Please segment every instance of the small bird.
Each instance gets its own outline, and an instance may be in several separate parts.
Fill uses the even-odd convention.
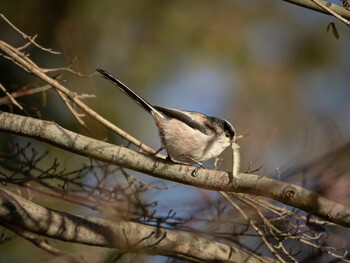
[[[96,69],[102,76],[114,84],[144,109],[151,114],[155,122],[158,127],[162,143],[168,154],[168,158],[174,162],[188,164],[198,164],[203,167],[203,162],[216,157],[220,154],[236,140],[236,133],[234,128],[227,120],[220,118],[208,116],[201,113],[190,111],[180,110],[152,105],[137,94],[120,81],[104,70]]]

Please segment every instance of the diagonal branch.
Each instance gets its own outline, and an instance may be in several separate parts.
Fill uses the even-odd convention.
[[[7,91],[0,82],[0,90],[2,90],[10,101],[11,101],[11,103],[18,107],[21,110],[23,110],[23,108],[15,99],[12,95],[8,92]]]
[[[70,131],[61,127],[53,122],[45,121],[4,112],[0,112],[0,131],[8,132],[37,139],[67,150],[87,157],[148,174],[155,177],[173,181],[202,188],[211,190],[252,194],[271,198],[287,205],[295,207],[326,220],[346,227],[350,227],[350,208],[327,199],[318,194],[301,187],[292,184],[281,182],[265,176],[260,176],[252,174],[240,173],[238,177],[234,179],[230,173],[197,168],[192,166],[176,164],[156,157],[152,155],[142,154],[129,149],[93,139]],[[194,171],[196,171],[196,177],[192,176]]]
[[[319,6],[330,14],[337,18],[340,21],[344,23],[348,26],[350,27],[350,21],[347,20],[337,13],[330,8],[325,4],[319,0],[312,0],[312,2],[313,2]]]
[[[81,100],[77,94],[69,90],[62,85],[56,80],[47,75],[47,74],[28,57],[18,50],[5,42],[0,40],[0,51],[3,52],[5,57],[11,60],[25,70],[32,73],[50,85],[58,91],[62,92],[64,94],[76,104],[80,108],[90,116],[98,121],[106,127],[115,132],[131,143],[137,146],[144,151],[150,153],[155,153],[155,151],[151,148],[141,142],[134,137],[130,135],[123,130],[107,120],[89,107]]]
[[[312,1],[310,0],[283,0],[283,1],[291,3],[297,5],[316,11],[329,15],[330,15],[329,11],[326,10]],[[350,20],[350,10],[347,9],[341,6],[322,0],[318,0],[317,2],[321,3],[321,5],[325,6],[335,13],[346,19]]]

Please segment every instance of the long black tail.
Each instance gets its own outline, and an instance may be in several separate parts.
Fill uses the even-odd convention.
[[[107,71],[97,68],[96,70],[105,78],[114,84],[119,88],[126,94],[130,97],[137,103],[147,111],[151,113],[154,112],[154,113],[159,111],[154,108],[154,107],[140,96],[133,91],[120,81],[107,72]]]

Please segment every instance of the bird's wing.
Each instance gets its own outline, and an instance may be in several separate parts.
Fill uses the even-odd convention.
[[[211,130],[209,126],[208,117],[201,113],[190,111],[186,111],[169,108],[157,106],[152,106],[155,108],[166,116],[168,117],[177,119],[183,122],[194,129],[195,129],[203,133],[208,135],[208,131],[210,131]]]

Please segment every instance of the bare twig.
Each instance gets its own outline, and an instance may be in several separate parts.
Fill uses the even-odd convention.
[[[20,34],[21,34],[24,39],[26,39],[32,44],[43,50],[53,54],[61,54],[60,52],[54,51],[51,49],[45,48],[38,44],[34,41],[36,37],[31,37],[27,35],[20,30],[14,25],[2,14],[0,14],[0,17],[6,22],[16,31]]]
[[[77,72],[73,70],[68,67],[61,67],[57,68],[53,68],[47,69],[42,68],[42,71],[45,73],[53,72],[64,71],[71,73],[76,76],[82,77],[84,78],[91,77],[95,75],[96,75],[96,73],[88,74],[83,74],[79,72]]]
[[[53,87],[49,86],[51,85],[47,85],[40,87],[31,89],[21,90],[13,92],[10,95],[14,98],[23,97],[21,96],[26,96],[38,93],[41,93]],[[0,105],[8,102],[9,100],[9,98],[7,96],[5,97],[0,98]]]
[[[76,76],[82,77],[84,78],[91,77],[97,74],[98,73],[87,74],[83,74],[79,72],[72,70],[71,67],[76,60],[77,59],[76,57],[65,67],[61,67],[45,69],[43,67],[42,69],[44,73],[54,72],[61,71],[65,71],[70,73]]]
[[[11,94],[7,92],[7,91],[0,82],[0,88],[5,94],[12,103],[20,109],[23,110],[23,108],[14,98]]]
[[[56,90],[58,94],[69,110],[81,126],[84,127],[87,132],[91,135],[92,135],[91,131],[90,131],[85,122],[81,117],[77,111],[72,107],[67,99],[67,98],[61,91],[57,90]]]

